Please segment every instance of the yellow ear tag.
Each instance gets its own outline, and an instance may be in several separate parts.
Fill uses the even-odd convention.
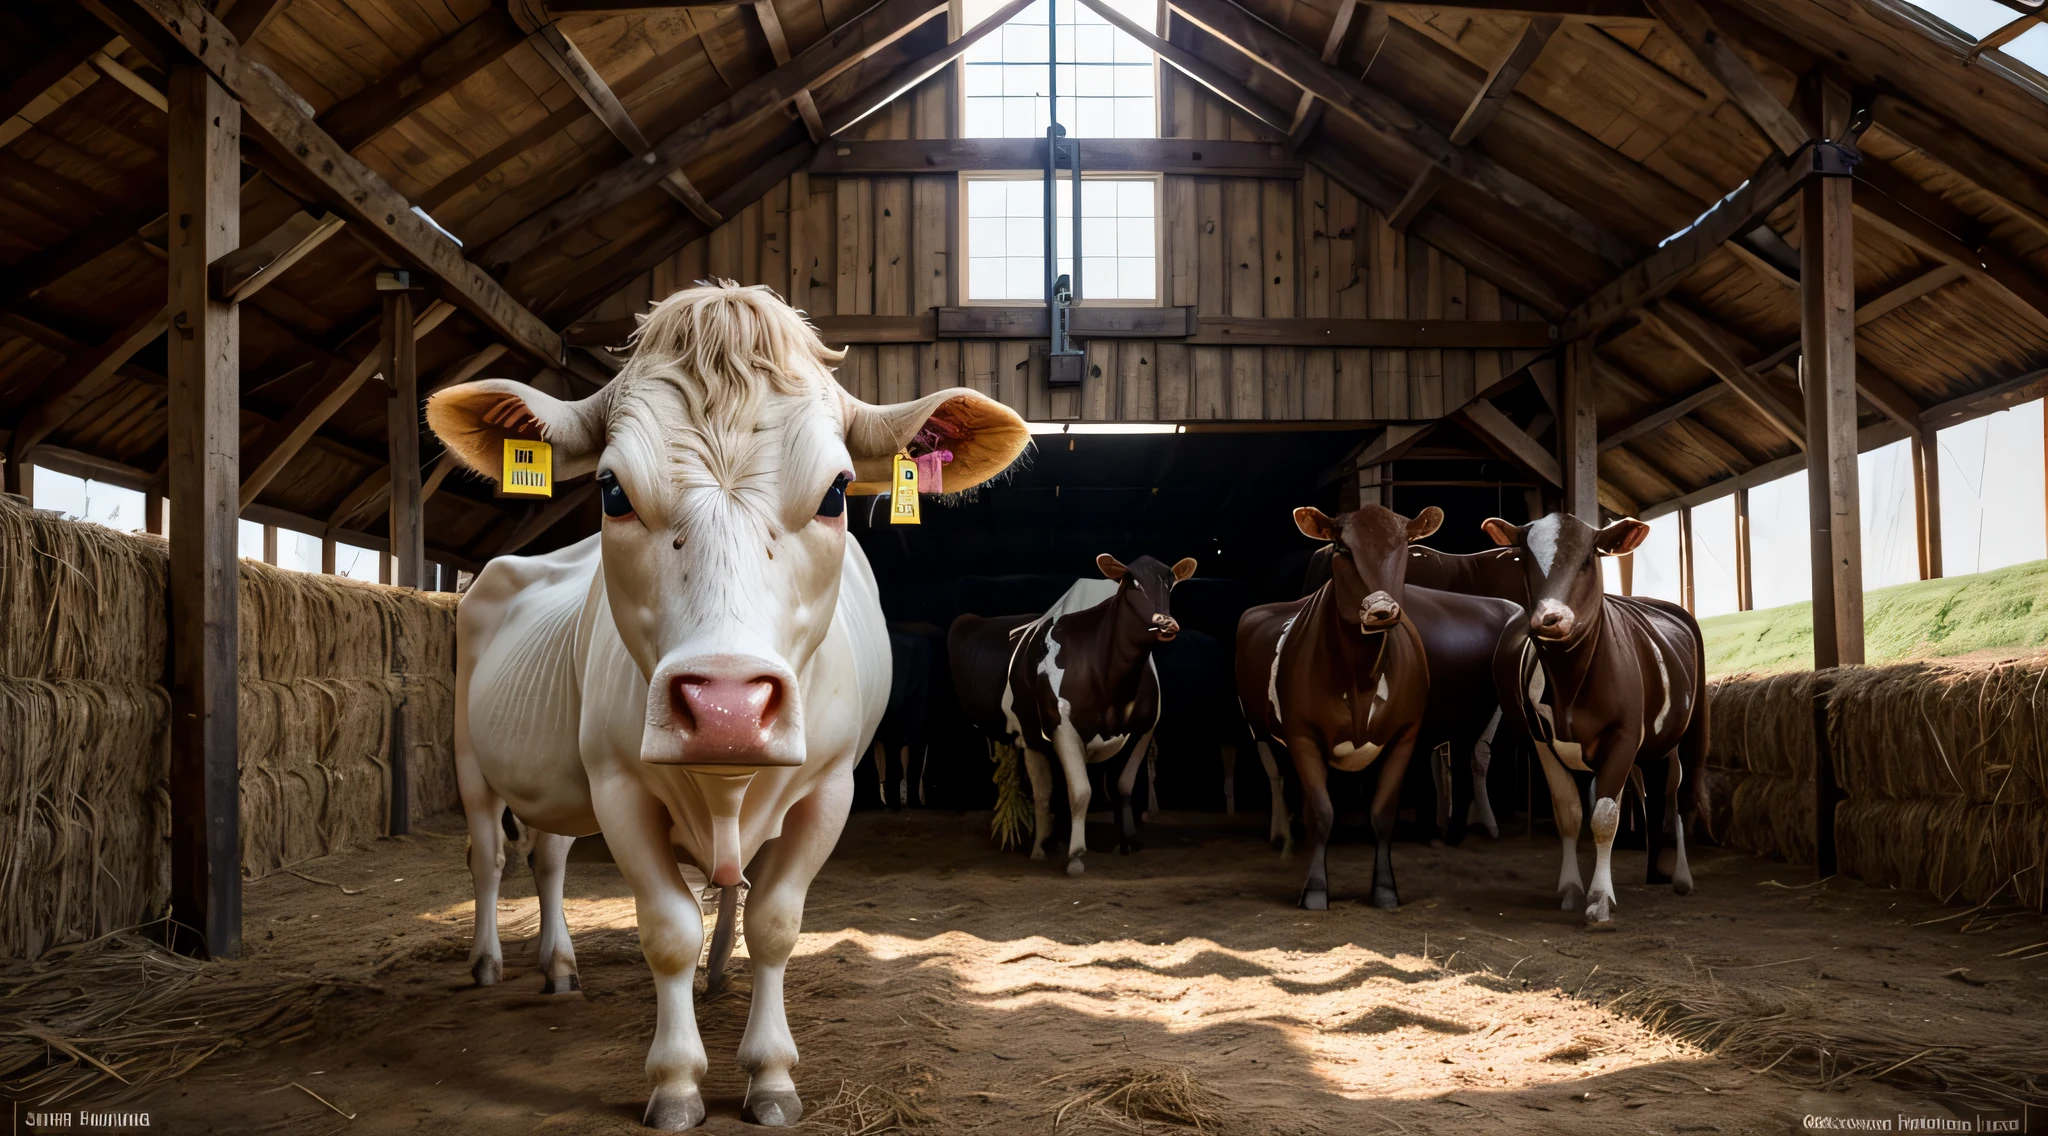
[[[890,524],[920,524],[918,473],[916,462],[905,453],[901,452],[894,456],[891,495]]]
[[[499,496],[553,497],[552,446],[545,442],[508,438],[503,441],[503,465],[498,492]]]

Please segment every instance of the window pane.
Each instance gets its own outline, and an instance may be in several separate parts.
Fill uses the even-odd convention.
[[[1122,257],[1120,261],[1120,298],[1135,300],[1139,299],[1148,300],[1156,298],[1157,286],[1157,274],[1156,259],[1148,257]]]
[[[245,559],[261,560],[263,556],[263,526],[255,522],[247,520],[238,520],[238,556]]]
[[[1007,223],[1001,217],[985,217],[971,216],[969,222],[968,243],[976,256],[1002,256],[1006,248],[1005,233]]]
[[[1114,93],[1120,96],[1133,97],[1150,97],[1153,93],[1152,73],[1149,67],[1118,66],[1104,69],[1115,73]]]
[[[1005,298],[1005,282],[1006,262],[1003,257],[969,257],[969,299]]]
[[[1105,66],[1079,67],[1076,90],[1072,93],[1084,97],[1106,97],[1115,94],[1115,68]]]
[[[1006,295],[998,298],[1012,298],[1017,299],[1042,298],[1044,283],[1042,277],[1042,258],[1011,257],[1008,261],[1008,287]]]
[[[1121,217],[1141,217],[1150,218],[1155,215],[1154,206],[1156,183],[1149,180],[1117,181],[1117,215]]]
[[[1121,219],[1115,222],[1117,255],[1125,257],[1149,257],[1155,255],[1154,243],[1155,229],[1152,218],[1137,218],[1133,219]]]
[[[382,554],[374,550],[339,542],[336,548],[336,570],[338,575],[364,581],[377,582],[380,572],[380,562]]]
[[[1118,251],[1116,246],[1117,224],[1114,218],[1095,216],[1093,210],[1085,210],[1083,221],[1083,250],[1089,256],[1115,256]]]
[[[1915,5],[1956,27],[1971,37],[1979,39],[2019,17],[2019,13],[1993,0],[1913,0]]]

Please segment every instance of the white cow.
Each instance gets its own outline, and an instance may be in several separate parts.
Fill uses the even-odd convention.
[[[845,525],[846,494],[887,486],[890,458],[923,430],[953,452],[946,488],[964,490],[1004,470],[1029,440],[1025,425],[1002,405],[963,388],[884,408],[849,397],[831,377],[838,358],[799,315],[767,289],[718,283],[674,294],[643,320],[633,357],[615,381],[582,402],[563,402],[516,381],[490,380],[455,386],[429,401],[429,425],[473,470],[496,477],[508,437],[550,441],[558,479],[596,473],[604,515],[600,534],[546,556],[497,558],[481,573],[459,608],[455,746],[478,895],[474,978],[489,985],[502,972],[494,909],[503,860],[502,808],[540,832],[533,857],[544,909],[540,948],[548,992],[576,989],[575,965],[561,902],[563,864],[571,836],[602,831],[636,898],[641,942],[657,988],[658,1018],[646,1068],[652,1088],[643,1123],[669,1131],[694,1126],[706,1115],[698,1086],[708,1064],[691,1006],[702,937],[701,909],[677,866],[677,849],[723,889],[712,971],[723,963],[737,887],[752,874],[745,923],[755,990],[738,1058],[750,1074],[745,1113],[762,1124],[793,1125],[802,1113],[791,1072],[798,1058],[783,1012],[783,972],[799,933],[805,892],[838,838],[853,794],[852,770],[883,715],[892,669],[875,577]]]

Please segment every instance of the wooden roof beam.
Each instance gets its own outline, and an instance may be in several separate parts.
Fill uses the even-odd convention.
[[[8,441],[8,480],[13,483],[23,462],[34,447],[57,430],[86,403],[107,388],[133,356],[164,333],[169,324],[169,307],[158,307],[138,316],[100,344],[71,357],[62,369],[39,385],[37,402],[24,413]]]
[[[1951,169],[2000,202],[2039,233],[2048,237],[2048,175],[1987,143],[1975,133],[1897,95],[1883,94],[1872,100],[1872,112],[1877,122],[1889,133]]]
[[[1934,259],[1950,265],[1972,283],[1981,286],[2023,318],[2048,330],[2048,284],[2023,263],[2015,260],[1987,240],[1984,226],[1975,218],[1923,188],[1891,167],[1866,156],[1857,169],[1858,190],[1853,197],[1853,205],[1860,218]]]
[[[273,155],[300,171],[362,225],[360,231],[438,281],[445,298],[468,311],[511,346],[552,367],[564,363],[564,348],[557,333],[511,297],[494,278],[464,257],[459,246],[435,226],[413,213],[408,201],[315,124],[308,107],[273,71],[245,59],[233,37],[195,0],[123,0],[169,34],[237,98]]]
[[[1553,486],[1562,486],[1563,473],[1555,457],[1547,448],[1516,425],[1489,400],[1481,398],[1465,405],[1454,415],[1464,424],[1470,427],[1481,439],[1503,456],[1521,464]]]
[[[1031,0],[1011,0],[976,27],[938,49],[914,59],[908,59],[904,44],[900,41],[878,51],[867,60],[870,70],[881,70],[887,77],[860,91],[833,108],[824,120],[827,137],[842,132],[922,83],[961,56],[983,37],[994,32],[1029,6]]]
[[[1280,108],[1253,92],[1240,80],[1226,70],[1189,49],[1158,36],[1100,0],[1080,0],[1083,4],[1221,98],[1249,116],[1290,136],[1299,123],[1298,114]],[[1305,98],[1313,98],[1309,92],[1303,91]]]
[[[545,241],[582,224],[647,189],[700,154],[720,131],[751,119],[794,98],[797,93],[827,81],[887,45],[927,19],[946,11],[944,0],[884,0],[834,30],[788,63],[758,78],[641,153],[590,180],[497,238],[479,254],[478,262],[495,268],[509,265]],[[179,0],[137,0],[148,3],[171,3]]]
[[[382,342],[373,340],[351,370],[331,375],[307,390],[287,414],[270,425],[244,455],[245,472],[240,487],[240,506],[247,508],[329,420],[375,374],[382,363]],[[446,320],[455,309],[444,301],[435,301],[414,317],[413,332],[416,343]]]
[[[1493,68],[1449,136],[1450,142],[1458,146],[1468,145],[1490,124],[1505,106],[1521,78],[1538,59],[1544,47],[1561,25],[1562,18],[1554,16],[1538,16],[1530,19],[1508,54]]]
[[[1436,11],[1478,15],[1531,18],[1559,17],[1608,25],[1644,25],[1657,22],[1643,0],[1445,0],[1441,3],[1422,0],[1407,0],[1390,6],[1427,8]]]
[[[504,56],[526,40],[526,34],[514,22],[503,5],[494,5],[478,17],[368,86],[335,104],[319,116],[319,125],[344,147],[352,150],[369,141]],[[225,21],[232,27],[245,8],[256,6],[260,0],[241,0]]]
[[[537,53],[550,64],[621,145],[635,158],[648,154],[652,147],[619,98],[587,59],[556,23],[546,23],[535,29],[529,38]],[[715,227],[724,221],[679,167],[668,171],[657,184],[707,225]]]
[[[1713,321],[1667,299],[1661,299],[1644,309],[1640,315],[1659,333],[1734,389],[1773,427],[1799,447],[1805,448],[1805,426],[1802,413],[1784,402],[1739,356],[1745,345]]]
[[[32,64],[14,76],[0,92],[0,122],[4,122],[23,112],[107,45],[108,34],[97,26],[82,28],[64,40],[41,48]]]
[[[1718,378],[1689,394],[1632,421],[1601,437],[1597,447],[1603,451],[1618,447],[1662,428],[1731,393],[1732,388]]]
[[[771,0],[754,0],[752,6],[777,67],[788,64],[792,58],[787,38]],[[810,89],[798,91],[793,102],[813,143],[822,143],[827,136],[822,119]]]
[[[1808,132],[1788,107],[1776,100],[1752,66],[1738,54],[1724,32],[1718,28],[1700,0],[1644,0],[1647,7],[1688,50],[1698,63],[1727,90],[1732,100],[1784,156],[1796,153],[1808,138]]]
[[[1367,83],[1322,63],[1319,57],[1282,32],[1263,23],[1230,0],[1173,0],[1173,8],[1230,46],[1377,133],[1397,138],[1458,180],[1555,231],[1603,259],[1618,265],[1633,261],[1636,253],[1629,245],[1529,181],[1478,151],[1456,145],[1395,99]]]

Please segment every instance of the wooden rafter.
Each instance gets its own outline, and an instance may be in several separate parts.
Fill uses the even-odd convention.
[[[1852,198],[1857,215],[1881,230],[1960,272],[1965,279],[1982,287],[2034,324],[2048,329],[2048,283],[1989,241],[1983,225],[1974,217],[1923,188],[1890,166],[1866,156],[1856,171],[1860,190]]]
[[[558,24],[550,23],[539,26],[529,39],[537,52],[549,63],[629,154],[636,157],[648,153],[650,144],[617,95]],[[723,220],[680,168],[669,170],[656,184],[709,226],[717,226]]]
[[[788,65],[792,57],[787,38],[772,0],[754,0],[752,7],[765,38],[770,46],[772,58],[777,66]],[[821,116],[810,89],[803,89],[792,100],[814,143],[821,143],[827,136]]]
[[[1418,115],[1378,88],[1322,63],[1318,56],[1282,32],[1263,23],[1230,0],[1173,0],[1173,8],[1230,46],[1378,134],[1399,139],[1429,162],[1442,166],[1448,175],[1551,229],[1612,264],[1626,264],[1636,255],[1629,245],[1533,183],[1477,151],[1455,145]]]
[[[2040,234],[2048,237],[2048,175],[2010,156],[1980,138],[1978,134],[1896,95],[1884,94],[1872,100],[1872,113],[1878,123],[1889,133],[1940,162],[1994,198]]]
[[[1943,263],[1916,276],[1859,305],[1856,314],[1856,325],[1862,326],[1926,296],[1930,295],[1963,278],[1963,272],[1953,264]]]
[[[1642,0],[1449,0],[1445,2],[1410,1],[1396,6],[1425,8],[1436,11],[1507,17],[1559,17],[1593,21],[1608,25],[1637,25],[1654,23],[1655,19]]]
[[[1603,451],[1622,446],[1689,415],[1701,407],[1717,401],[1732,392],[1732,388],[1717,379],[1666,405],[1658,408],[1602,436],[1598,447]]]
[[[881,71],[886,77],[846,99],[825,116],[825,131],[828,136],[839,134],[886,105],[902,94],[917,87],[957,59],[982,38],[994,32],[1028,7],[1031,0],[1011,0],[974,28],[938,49],[915,58],[909,58],[903,38],[879,51],[867,59],[869,69]]]
[[[934,0],[884,0],[833,31],[785,65],[758,78],[635,157],[587,181],[580,188],[520,223],[488,245],[479,255],[480,264],[507,266],[549,239],[583,223],[637,195],[701,154],[718,133],[792,100],[797,93],[827,81],[946,9]]]
[[[1689,51],[1697,62],[1727,90],[1731,98],[1783,155],[1797,152],[1809,135],[1787,106],[1779,102],[1698,0],[1645,0],[1646,5]]]
[[[315,123],[306,105],[274,72],[244,59],[231,34],[193,0],[128,0],[175,40],[239,101],[251,126],[278,160],[288,162],[334,198],[334,202],[361,224],[360,232],[436,279],[447,297],[517,349],[548,365],[561,365],[565,358],[559,335],[513,299],[496,280],[465,258],[459,246],[437,227],[413,212],[410,203],[373,171],[360,162]]]
[[[1661,299],[1644,309],[1641,316],[1659,333],[1734,389],[1771,425],[1796,445],[1805,447],[1805,427],[1802,415],[1761,379],[1741,357],[1744,347],[1729,333],[1710,320],[1668,299]]]
[[[1481,398],[1468,403],[1457,412],[1457,417],[1492,448],[1529,469],[1553,486],[1563,486],[1563,474],[1555,456],[1545,447],[1514,423],[1489,400]]]
[[[1531,18],[1508,54],[1494,67],[1450,134],[1448,139],[1455,145],[1466,145],[1476,139],[1501,111],[1523,75],[1535,63],[1548,41],[1561,25],[1562,18],[1554,16]]]
[[[10,119],[27,108],[102,49],[108,38],[104,29],[84,28],[41,51],[34,63],[11,78],[0,92],[0,123]]]
[[[321,115],[318,123],[342,146],[352,149],[370,140],[504,56],[527,39],[501,4],[490,7],[486,12],[368,86],[334,105]],[[227,18],[231,27],[243,8],[257,4],[260,0],[242,0]]]
[[[170,310],[161,306],[136,318],[98,346],[71,356],[62,370],[41,384],[38,401],[24,414],[9,438],[7,472],[10,481],[17,480],[20,466],[29,457],[34,447],[61,427],[77,411],[108,386],[137,352],[161,336],[169,325]]]
[[[1291,134],[1298,122],[1295,114],[1280,108],[1253,92],[1239,79],[1221,67],[1186,48],[1158,36],[1100,0],[1080,0],[1086,6],[1221,98],[1249,116],[1281,132]]]

